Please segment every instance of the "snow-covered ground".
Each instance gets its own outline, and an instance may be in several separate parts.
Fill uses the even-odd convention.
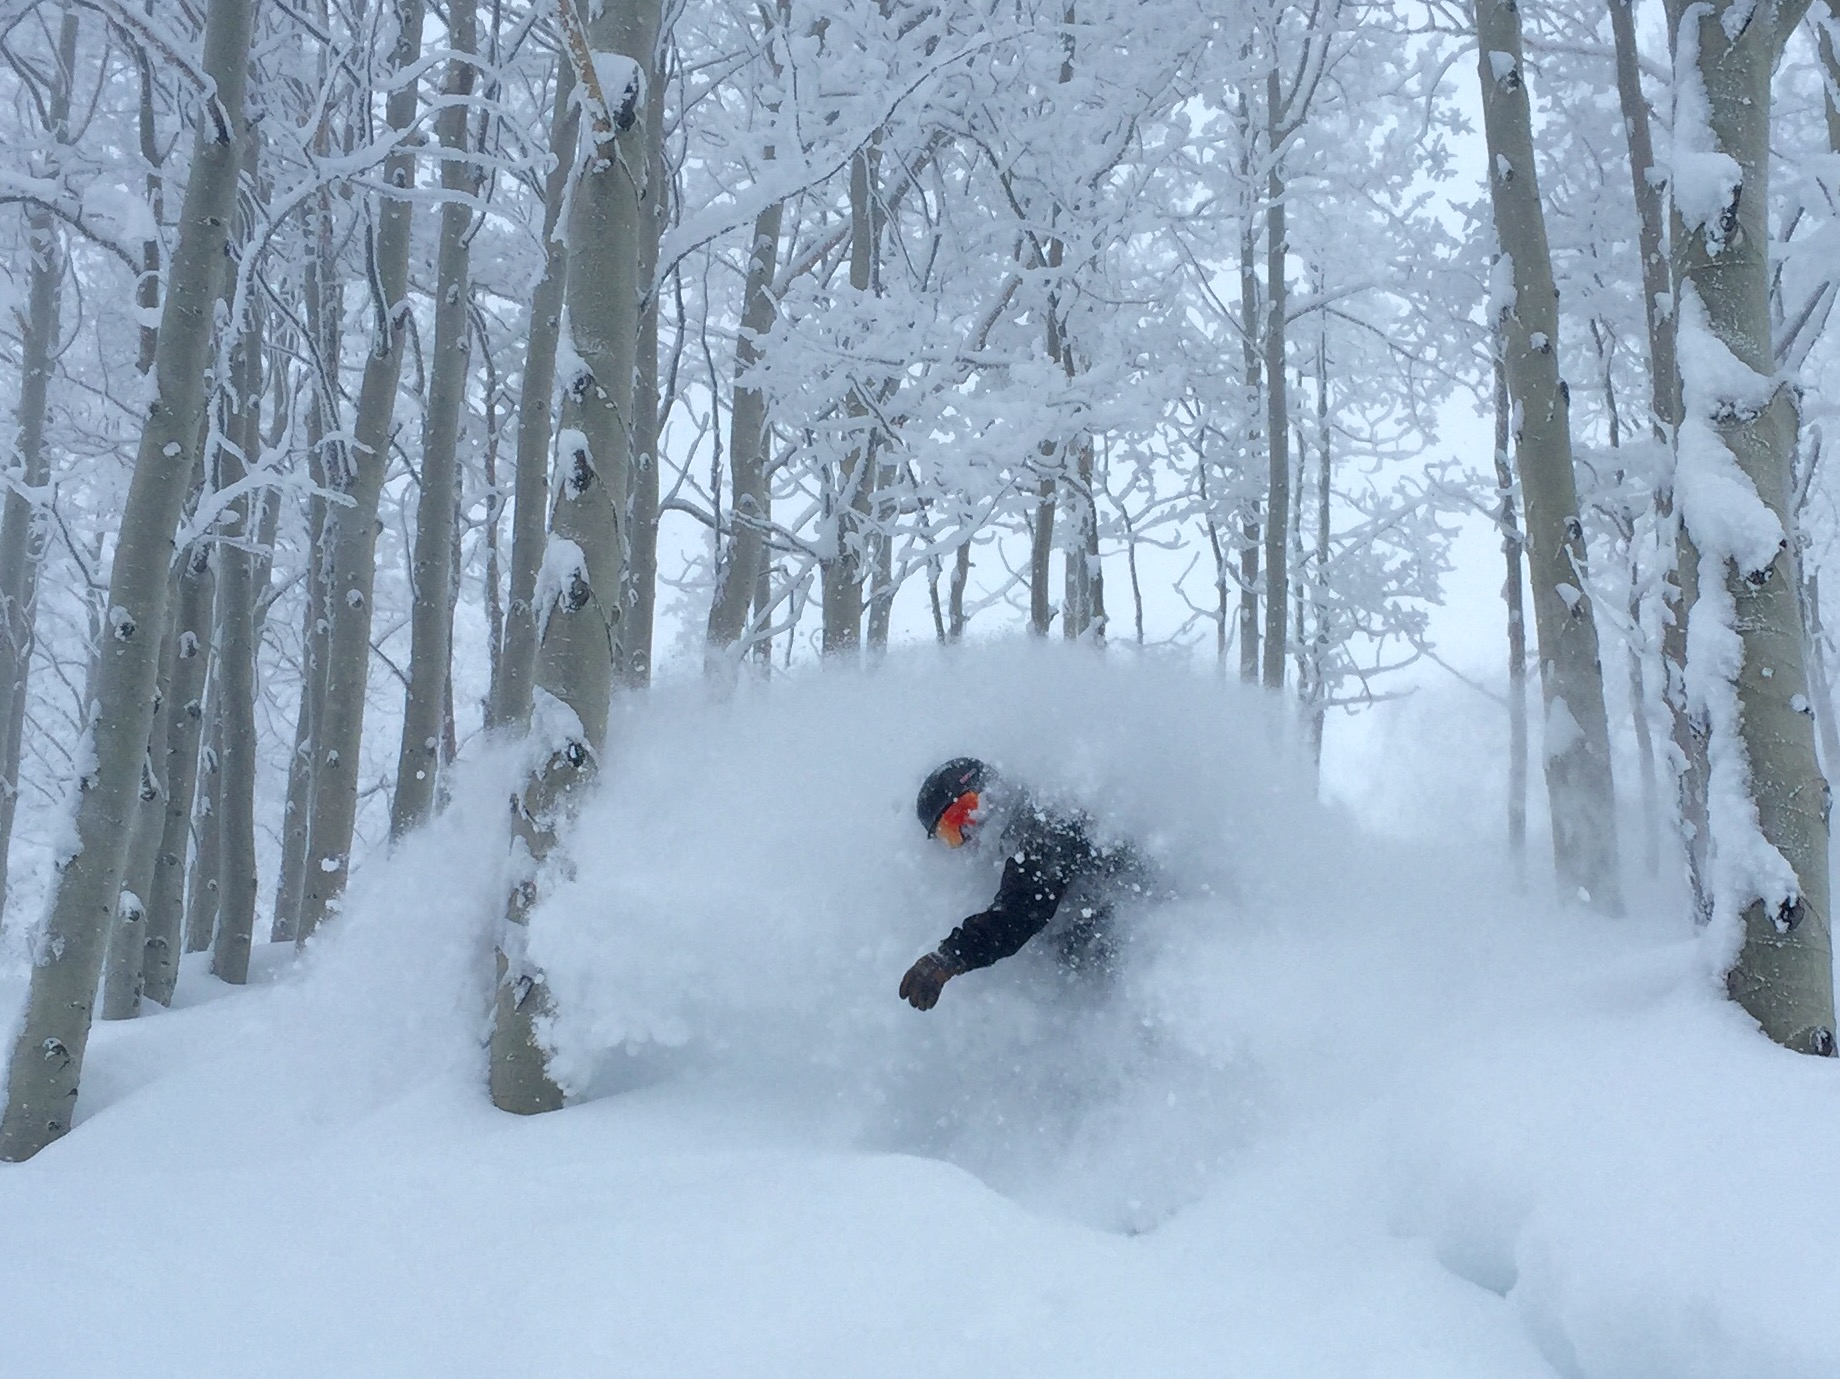
[[[756,1376],[1386,1376],[1401,1379],[1831,1379],[1840,1373],[1840,1065],[1775,1050],[1719,995],[1705,941],[1661,899],[1611,922],[1512,893],[1495,854],[1466,842],[1384,840],[1307,798],[1260,698],[1202,675],[1046,647],[901,654],[874,674],[786,678],[715,704],[701,685],[662,689],[617,717],[605,789],[579,819],[571,880],[551,886],[531,937],[556,991],[555,1066],[576,1097],[564,1112],[525,1121],[493,1112],[483,1093],[483,1050],[510,755],[471,762],[443,819],[358,878],[348,910],[302,958],[268,948],[244,991],[187,966],[177,1009],[96,1031],[75,1131],[26,1165],[0,1166],[0,1376]],[[990,892],[988,864],[925,841],[910,808],[925,769],[960,751],[985,755],[1141,840],[1178,897],[1134,912],[1129,967],[1109,999],[1067,990],[1030,954],[954,982],[925,1016],[895,999],[900,973]],[[24,976],[0,972],[0,1019],[17,1008]]]

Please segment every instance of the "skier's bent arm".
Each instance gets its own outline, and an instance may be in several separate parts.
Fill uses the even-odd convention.
[[[968,970],[980,969],[1015,954],[1050,922],[1067,888],[1067,882],[1035,857],[1020,853],[1006,861],[1001,884],[990,908],[965,919],[939,946],[940,953]]]

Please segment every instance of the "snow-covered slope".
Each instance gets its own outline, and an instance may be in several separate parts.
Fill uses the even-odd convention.
[[[510,754],[473,761],[441,821],[359,876],[348,911],[302,959],[269,949],[249,990],[231,991],[188,965],[177,1010],[96,1032],[76,1131],[28,1164],[0,1168],[0,1376],[190,1375],[997,1376],[1150,1375],[1826,1379],[1840,1373],[1840,1188],[1828,1168],[1840,1139],[1840,1067],[1774,1050],[1722,999],[1691,927],[1665,910],[1605,922],[1510,894],[1491,856],[1373,841],[1299,790],[1262,699],[1209,678],[1041,646],[899,655],[875,673],[783,679],[714,704],[700,686],[662,689],[618,715],[606,788],[579,820],[572,879],[552,887],[531,933],[557,993],[556,1065],[578,1102],[530,1122],[495,1114],[484,1099],[482,1055]],[[988,865],[925,842],[910,813],[913,785],[940,758],[968,750],[1090,808],[1152,852],[1178,898],[1136,911],[1129,968],[1107,1001],[1068,992],[1030,954],[954,982],[926,1016],[895,1000],[900,972],[989,894]],[[24,974],[7,970],[0,999],[15,1007]]]

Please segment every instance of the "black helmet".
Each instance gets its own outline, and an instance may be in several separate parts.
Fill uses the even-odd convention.
[[[916,803],[917,816],[929,837],[933,835],[942,816],[955,800],[968,791],[981,791],[993,774],[984,762],[974,758],[960,757],[948,761],[929,774],[919,791]]]

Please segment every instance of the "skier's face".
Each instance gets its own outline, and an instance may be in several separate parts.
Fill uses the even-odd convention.
[[[956,849],[964,845],[977,825],[975,815],[980,803],[979,793],[969,790],[957,798],[942,815],[935,829],[935,836],[945,842],[948,847]]]

